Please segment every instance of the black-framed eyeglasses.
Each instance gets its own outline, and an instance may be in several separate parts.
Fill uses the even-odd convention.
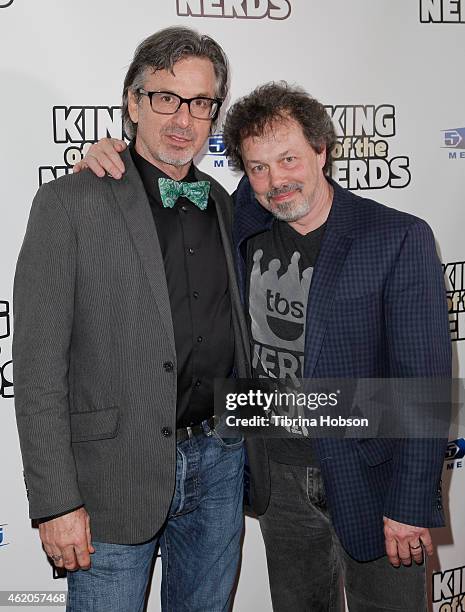
[[[175,114],[179,109],[183,103],[187,103],[191,116],[197,119],[212,120],[216,119],[223,100],[200,96],[188,99],[167,91],[147,91],[142,88],[138,88],[138,93],[149,97],[150,103],[153,111],[157,113],[166,115]]]

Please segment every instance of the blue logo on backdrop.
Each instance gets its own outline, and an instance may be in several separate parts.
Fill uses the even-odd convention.
[[[442,131],[442,148],[448,149],[448,159],[451,160],[461,159],[465,160],[465,127],[460,128],[455,128]]]
[[[232,166],[232,162],[226,156],[225,149],[225,145],[222,133],[217,133],[210,136],[208,142],[208,149],[206,153],[207,157],[211,157],[213,161],[212,168],[228,168]]]
[[[463,461],[462,461],[465,456],[465,438],[460,438],[449,442],[446,452],[445,459],[447,470],[455,469],[463,467]]]
[[[0,525],[0,547],[8,545],[9,543],[5,541],[5,532],[4,528],[8,525],[7,524],[4,524]]]
[[[213,155],[225,155],[225,146],[222,133],[218,133],[210,136],[208,146],[208,154]]]
[[[446,130],[443,131],[443,147],[448,148],[465,149],[465,127],[461,128],[458,128]]]
[[[460,438],[453,441],[450,441],[447,448],[445,460],[456,460],[464,458],[465,454],[465,438]]]

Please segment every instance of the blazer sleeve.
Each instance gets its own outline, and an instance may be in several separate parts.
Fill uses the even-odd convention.
[[[16,416],[29,501],[31,519],[59,514],[83,504],[79,490],[71,442],[69,416],[69,385],[68,380],[70,348],[73,320],[76,266],[76,238],[68,215],[50,183],[40,188],[33,202],[24,241],[20,252],[15,275],[13,299],[14,326],[13,343],[13,368]]]
[[[433,377],[450,378],[452,368],[451,345],[444,279],[441,265],[436,252],[434,237],[428,225],[418,218],[408,229],[386,287],[385,300],[385,317],[390,365],[391,378],[428,378]],[[385,516],[401,522],[424,527],[442,526],[444,522],[441,499],[441,475],[448,438],[424,439],[397,439],[395,447],[393,477],[386,499],[384,511]]]

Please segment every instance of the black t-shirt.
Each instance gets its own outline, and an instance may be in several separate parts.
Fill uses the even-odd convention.
[[[286,222],[275,220],[271,229],[255,236],[247,242],[247,298],[253,372],[256,377],[284,380],[293,388],[298,387],[303,374],[307,302],[312,276],[325,228],[325,224],[305,235],[301,235]],[[293,437],[267,438],[267,446],[270,458],[281,463],[293,465],[318,465],[317,460],[313,451],[311,439],[303,436],[299,440],[299,429],[291,429]]]

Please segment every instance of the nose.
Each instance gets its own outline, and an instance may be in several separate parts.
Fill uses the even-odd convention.
[[[191,122],[191,117],[188,104],[187,102],[182,102],[181,105],[175,114],[175,119],[177,124],[182,127],[187,127]]]
[[[278,166],[271,166],[269,170],[269,179],[271,188],[277,188],[281,187],[287,183],[286,170],[282,168]]]

